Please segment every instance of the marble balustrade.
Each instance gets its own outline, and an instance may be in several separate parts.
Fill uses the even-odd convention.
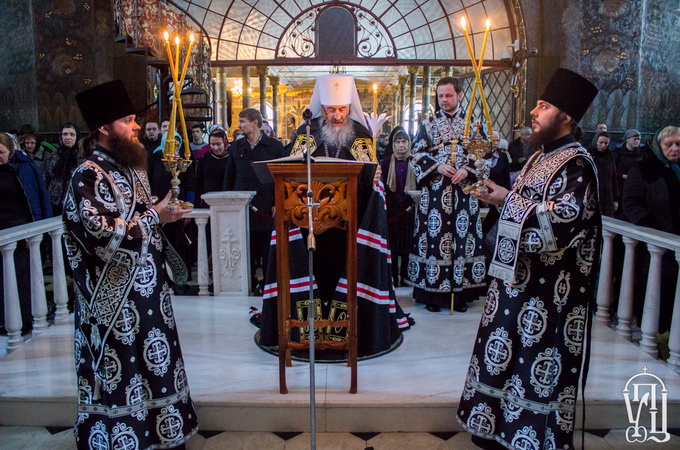
[[[618,296],[619,301],[616,313],[618,321],[615,332],[629,340],[634,339],[631,323],[633,317],[636,252],[645,251],[649,252],[650,256],[642,319],[640,324],[641,336],[640,347],[652,356],[658,359],[658,346],[656,342],[656,336],[659,330],[660,298],[660,290],[662,279],[662,258],[665,252],[674,252],[676,261],[680,261],[680,236],[634,225],[627,222],[603,216],[603,241],[598,284],[596,319],[608,326],[611,322],[611,309],[613,296]],[[674,306],[669,340],[670,356],[668,363],[673,370],[680,373],[680,300],[680,276],[676,282]],[[621,236],[625,249],[622,273],[614,273],[614,240],[616,236]],[[615,277],[621,280],[619,292],[612,292]]]
[[[659,327],[659,288],[661,281],[662,257],[665,252],[674,252],[675,257],[680,263],[680,238],[675,235],[637,226],[613,218],[603,217],[603,241],[598,283],[596,319],[609,326],[611,322],[611,308],[613,296],[618,296],[616,332],[631,341],[633,336],[631,325],[633,314],[633,287],[635,276],[635,252],[647,250],[650,255],[643,319],[640,325],[642,337],[640,343],[641,348],[654,357],[659,357],[655,338]],[[197,270],[199,295],[210,295],[209,286],[212,279],[217,295],[247,295],[250,272],[247,232],[249,224],[247,210],[252,192],[221,192],[206,194],[206,199],[212,206],[208,209],[196,209],[185,216],[195,221],[198,227],[198,247]],[[48,313],[40,250],[40,244],[46,232],[52,237],[52,275],[56,308],[55,321],[61,321],[68,316],[67,302],[68,298],[65,265],[61,242],[63,231],[62,218],[56,217],[4,230],[0,238],[0,250],[3,256],[5,327],[8,333],[8,351],[18,348],[24,341],[21,335],[22,320],[13,255],[18,244],[28,246],[30,255],[33,333],[38,334],[48,326],[46,318]],[[680,301],[680,277],[677,282],[669,345],[670,351],[669,366],[680,373]],[[621,235],[625,248],[622,274],[614,274],[614,239]],[[207,244],[207,225],[209,221],[218,225],[211,228],[212,255],[212,277]],[[621,277],[620,292],[613,292],[614,277]],[[225,244],[231,246],[225,254]]]

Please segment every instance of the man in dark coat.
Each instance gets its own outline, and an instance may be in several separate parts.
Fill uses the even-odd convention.
[[[538,449],[574,448],[575,410],[582,364],[587,347],[588,327],[594,295],[601,222],[598,204],[596,172],[593,160],[572,134],[576,124],[597,94],[597,88],[580,75],[565,69],[558,69],[532,111],[532,145],[543,149],[531,157],[510,191],[488,180],[489,194],[475,194],[480,200],[502,207],[493,258],[489,268],[491,281],[458,411],[458,420],[465,430],[472,434],[474,443],[483,449],[506,448]]]
[[[250,226],[249,230],[252,291],[257,295],[261,295],[264,287],[264,276],[262,280],[256,279],[256,271],[258,267],[267,268],[270,238],[273,227],[274,197],[274,183],[262,183],[254,171],[253,163],[259,161],[265,161],[282,157],[286,154],[281,142],[268,136],[260,130],[263,118],[260,112],[253,108],[247,108],[239,113],[239,128],[243,133],[245,137],[235,141],[230,145],[227,159],[223,190],[252,191],[257,191],[250,204]]]
[[[219,130],[210,134],[209,141],[210,150],[193,164],[197,165],[196,172],[195,191],[196,189],[195,201],[197,206],[201,208],[206,208],[210,207],[201,198],[202,194],[223,190],[226,172],[228,151],[227,153],[227,143],[226,132]]]
[[[160,232],[160,223],[178,221],[187,211],[182,209],[171,211],[167,209],[170,192],[156,206],[152,202],[146,172],[147,154],[137,137],[138,129],[133,108],[122,81],[116,80],[92,88],[76,96],[81,112],[99,145],[76,170],[70,182],[64,203],[65,245],[72,270],[77,298],[75,305],[75,358],[78,391],[75,435],[78,448],[175,448],[181,446],[198,430],[197,420],[190,394],[168,284],[168,269],[177,277],[186,277],[186,269]]]
[[[618,184],[616,180],[616,166],[614,153],[609,149],[610,135],[606,131],[597,133],[588,149],[596,165],[598,173],[598,187],[601,213],[606,216],[613,217],[617,208],[619,199]]]

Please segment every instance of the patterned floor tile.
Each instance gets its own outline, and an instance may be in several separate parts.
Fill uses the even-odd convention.
[[[367,442],[349,433],[316,433],[316,447],[320,450],[364,450]],[[285,442],[285,450],[308,450],[310,447],[310,433],[303,433]]]
[[[234,449],[243,450],[260,450],[264,449],[271,450],[283,450],[286,441],[276,436],[272,433],[266,432],[224,432],[206,440],[202,450],[230,450]]]
[[[449,450],[445,441],[429,433],[382,433],[366,442],[368,447],[373,447],[374,450],[396,450],[400,449],[419,450]]]

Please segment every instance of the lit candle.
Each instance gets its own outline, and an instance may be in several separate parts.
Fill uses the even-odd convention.
[[[373,109],[374,113],[376,116],[377,118],[377,101],[378,85],[374,83],[373,86]]]
[[[481,82],[481,73],[482,65],[484,57],[487,40],[490,29],[490,19],[487,18],[486,23],[486,27],[482,47],[480,58],[477,67],[477,74],[476,79],[479,84],[479,88],[482,100],[483,107],[487,125],[488,134],[488,138],[491,139],[492,133],[492,127],[489,109],[487,103],[486,99]]]
[[[178,76],[180,49],[180,40],[179,36],[176,36],[175,39],[176,50],[175,55],[174,64],[175,64],[174,68],[175,72],[175,80],[176,82]]]
[[[471,119],[472,111],[476,94],[477,71],[477,67],[471,42],[468,32],[467,33],[466,21],[465,17],[461,17],[461,26],[463,30],[466,41],[468,48],[471,61],[473,69],[475,73],[475,87],[473,87],[473,92],[471,97],[467,115],[464,127],[464,138],[467,138],[469,135],[469,131]]]
[[[192,48],[194,44],[194,37],[193,33],[191,34],[190,35],[190,42],[185,59],[180,79],[180,84],[182,84],[184,80],[189,62],[192,49]]]

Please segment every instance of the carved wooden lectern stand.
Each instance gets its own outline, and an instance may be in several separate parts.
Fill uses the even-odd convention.
[[[319,203],[320,207],[314,208],[313,223],[315,235],[335,227],[345,229],[348,243],[346,253],[347,293],[347,320],[314,320],[315,327],[346,327],[348,339],[342,342],[326,340],[315,340],[315,346],[320,349],[329,348],[348,351],[348,364],[351,369],[350,393],[357,393],[357,299],[356,295],[357,275],[357,201],[359,176],[364,166],[360,163],[313,162],[313,183],[314,203]],[[308,342],[295,342],[290,339],[292,327],[309,327],[309,321],[294,320],[291,315],[288,233],[291,226],[306,228],[308,223],[307,206],[307,173],[306,164],[294,163],[267,163],[275,182],[276,268],[277,266],[279,367],[280,393],[288,393],[284,368],[291,365],[291,349],[302,349],[310,347]]]

